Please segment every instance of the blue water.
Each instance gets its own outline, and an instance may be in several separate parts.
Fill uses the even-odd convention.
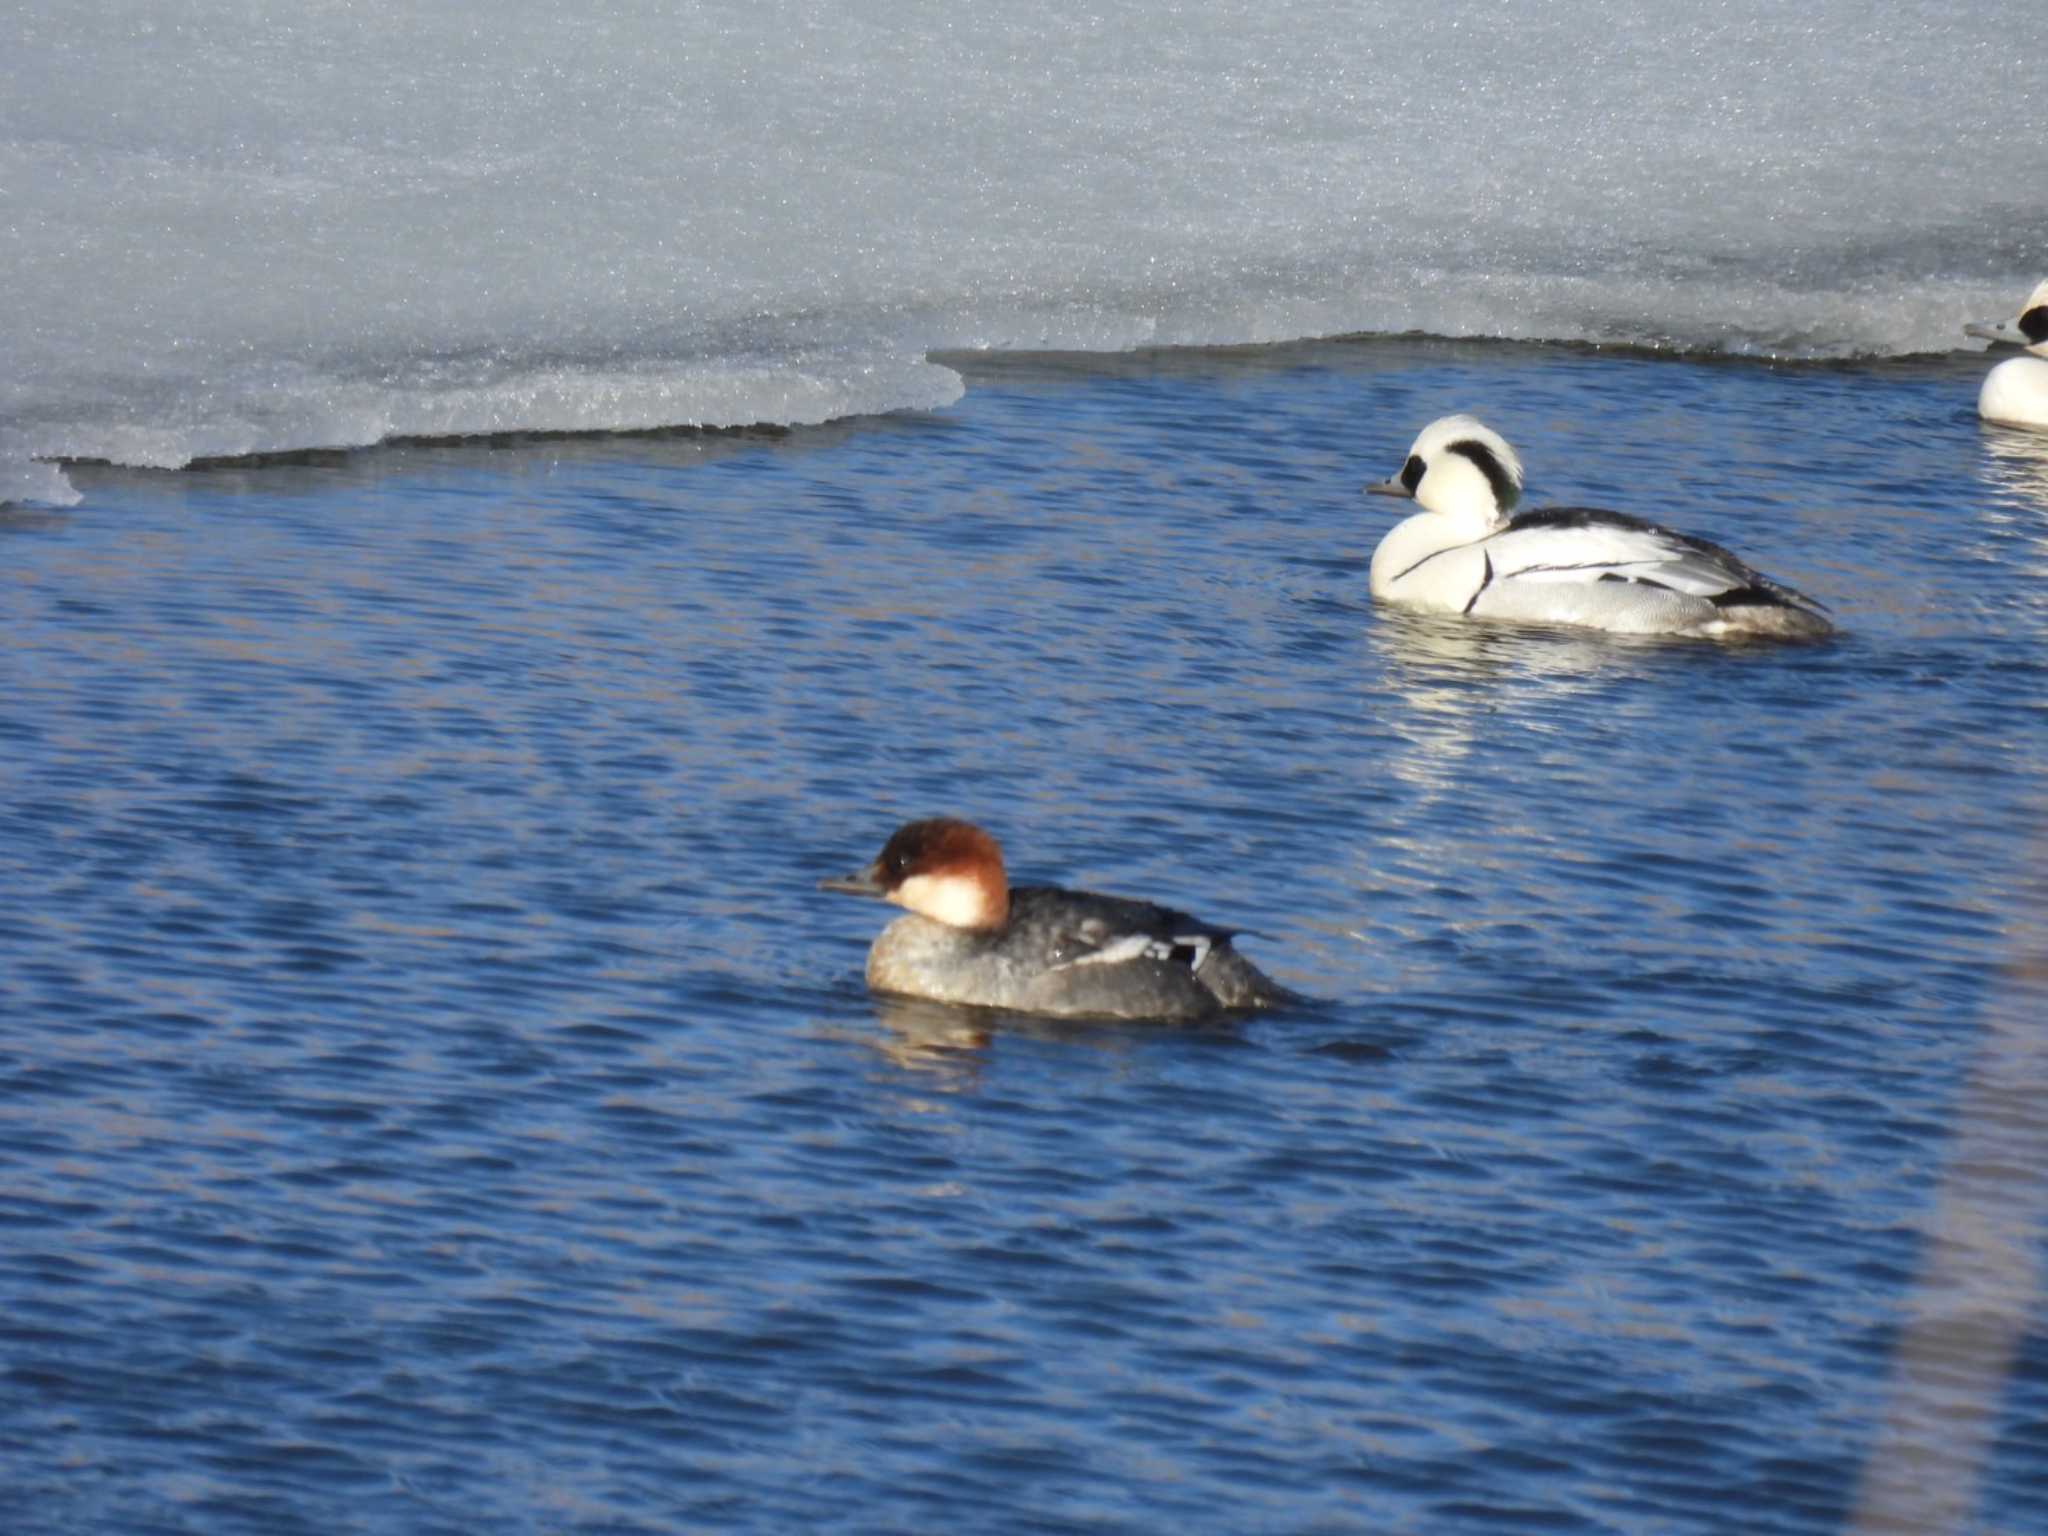
[[[0,1496],[10,1532],[2048,1531],[2048,1393],[2039,983],[2048,751],[2048,441],[1978,425],[1975,359],[1787,369],[1521,347],[1395,342],[1092,359],[960,359],[970,390],[948,411],[796,431],[434,444],[161,474],[79,466],[77,508],[0,511],[7,636],[0,677]],[[1530,466],[1532,499],[1619,505],[1716,539],[1833,607],[1844,636],[1823,646],[1737,650],[1426,622],[1374,609],[1365,569],[1389,505],[1361,497],[1433,415],[1463,407],[1505,432]],[[1245,950],[1318,1003],[1203,1032],[1030,1023],[870,1000],[859,967],[886,909],[815,891],[911,814],[975,817],[1003,838],[1015,874],[1155,897],[1246,928]],[[1938,1237],[1978,1233],[1993,1273],[1968,1295],[1928,1280]],[[1943,1320],[1990,1328],[1999,1348],[1944,1341]]]

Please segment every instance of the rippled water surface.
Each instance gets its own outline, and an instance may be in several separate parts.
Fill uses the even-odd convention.
[[[797,432],[420,448],[158,475],[80,467],[78,508],[0,512],[8,638],[0,668],[0,1484],[12,1531],[2048,1531],[2048,1330],[2043,1324],[2042,806],[2048,803],[2048,440],[1983,429],[1971,414],[1980,361],[1805,370],[1404,342],[1080,361],[973,361],[967,397],[947,412]],[[1720,540],[1834,607],[1845,635],[1821,647],[1740,650],[1427,623],[1372,608],[1365,566],[1390,506],[1360,497],[1436,413],[1475,409],[1522,450],[1533,498],[1623,506]],[[908,816],[944,811],[989,824],[1019,875],[1155,896],[1243,926],[1259,963],[1322,1001],[1209,1032],[1041,1024],[871,1001],[859,965],[886,910],[815,891]]]

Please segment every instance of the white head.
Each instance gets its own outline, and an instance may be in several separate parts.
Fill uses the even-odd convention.
[[[1524,472],[1518,457],[1505,439],[1470,415],[1445,416],[1431,423],[1417,437],[1397,478],[1365,487],[1370,493],[1411,498],[1425,511],[1440,514],[1469,527],[1473,537],[1479,537],[1503,524],[1520,498]]]
[[[1995,342],[2023,347],[2038,356],[2048,357],[2048,280],[2044,280],[2034,288],[2015,319],[1987,324],[1975,323],[1964,326],[1966,334]]]
[[[1000,928],[1008,917],[1008,886],[999,844],[987,832],[968,822],[950,818],[937,818],[907,823],[893,834],[872,864],[847,876],[821,881],[820,888],[879,897],[921,916],[954,927],[985,930]]]

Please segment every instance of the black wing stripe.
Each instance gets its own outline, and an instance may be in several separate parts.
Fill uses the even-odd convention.
[[[1435,551],[1423,557],[1389,579],[1389,585],[1404,579],[1422,566],[1444,554],[1451,553],[1470,546],[1453,546],[1449,548]]]

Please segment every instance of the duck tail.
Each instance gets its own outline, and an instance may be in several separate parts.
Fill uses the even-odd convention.
[[[1196,972],[1197,979],[1225,1009],[1243,1010],[1312,1004],[1315,999],[1287,988],[1268,977],[1246,958],[1229,945],[1217,945]]]
[[[1761,581],[1714,595],[1709,601],[1720,611],[1723,632],[1730,636],[1796,639],[1817,639],[1833,634],[1835,627],[1818,602],[1779,584]]]

